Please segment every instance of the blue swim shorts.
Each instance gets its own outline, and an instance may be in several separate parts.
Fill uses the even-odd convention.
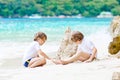
[[[24,66],[27,67],[28,67],[28,65],[30,61],[32,58],[30,60],[29,58],[26,62],[25,60]]]

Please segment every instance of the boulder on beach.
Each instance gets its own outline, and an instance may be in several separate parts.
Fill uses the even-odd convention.
[[[113,38],[119,36],[120,36],[120,16],[115,16],[117,17],[114,17],[111,23],[110,28],[110,33]]]
[[[109,50],[108,48],[110,54],[117,54],[120,50],[120,36],[113,38],[113,40],[114,41],[110,42],[109,46]]]
[[[112,42],[110,42],[108,49],[109,53],[112,54],[118,54],[120,53],[120,16],[115,16],[117,17],[114,17],[111,23],[110,28],[110,33],[112,38],[113,38]],[[117,55],[119,56],[120,56],[120,55]]]
[[[120,72],[114,72],[112,78],[112,80],[120,80]]]

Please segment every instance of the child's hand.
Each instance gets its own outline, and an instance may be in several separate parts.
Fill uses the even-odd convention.
[[[51,59],[52,62],[56,64],[62,64],[61,60],[59,60]]]
[[[89,60],[83,61],[87,63],[89,62],[92,62],[95,58],[96,60],[96,57],[92,58],[87,59]]]
[[[87,63],[92,61],[92,59],[87,59],[89,60],[83,61]]]
[[[59,60],[51,59],[52,62],[56,64],[61,64],[65,65],[69,63],[68,62],[63,60]]]

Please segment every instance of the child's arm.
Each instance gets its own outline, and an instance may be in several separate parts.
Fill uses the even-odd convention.
[[[50,61],[50,59],[41,49],[40,51],[39,49],[38,54],[40,57],[41,55],[45,58],[49,59]]]
[[[95,58],[97,51],[98,50],[94,47],[92,51],[92,54],[89,59],[84,62],[90,62]]]

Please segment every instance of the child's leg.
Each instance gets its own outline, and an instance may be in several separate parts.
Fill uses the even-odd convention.
[[[83,62],[84,61],[88,59],[89,59],[90,55],[90,54],[83,52],[81,52],[80,55],[79,60]]]
[[[62,64],[66,64],[71,63],[78,60],[82,61],[82,62],[86,60],[90,57],[90,54],[80,51],[81,52],[77,52],[76,54],[69,58],[65,60],[61,60],[62,62]]]
[[[46,65],[46,62],[45,58],[41,58],[37,57],[36,58],[32,58],[28,66],[28,67],[32,68],[44,65],[45,63]]]

